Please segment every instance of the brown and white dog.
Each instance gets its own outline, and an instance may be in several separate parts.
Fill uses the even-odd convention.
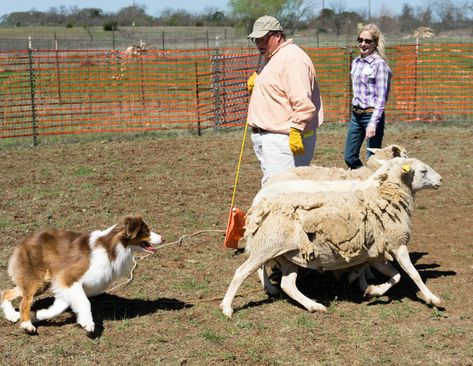
[[[123,216],[117,224],[103,231],[99,230],[87,233],[59,230],[47,230],[36,232],[23,239],[15,249],[9,261],[8,273],[17,286],[1,292],[1,307],[7,320],[14,322],[20,320],[20,327],[30,334],[37,331],[31,322],[49,319],[71,307],[77,317],[77,323],[90,332],[94,331],[95,325],[92,317],[90,300],[87,298],[104,292],[111,283],[131,270],[134,252],[141,251],[152,253],[156,251],[152,246],[164,242],[163,238],[150,230],[147,223],[139,216]],[[37,311],[34,317],[29,317],[34,295],[43,290],[49,282],[55,297],[54,303],[48,308]],[[18,312],[13,307],[11,301],[22,296]]]

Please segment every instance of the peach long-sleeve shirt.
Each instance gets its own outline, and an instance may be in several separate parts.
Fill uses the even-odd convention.
[[[290,39],[280,45],[273,53],[256,78],[248,109],[248,124],[272,132],[288,134],[292,126],[305,132],[315,129],[323,123],[323,107],[319,89],[315,77],[315,71],[312,61],[306,53]]]

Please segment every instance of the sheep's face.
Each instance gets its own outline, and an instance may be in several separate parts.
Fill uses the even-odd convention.
[[[425,189],[438,189],[442,184],[442,177],[436,171],[426,164],[421,161],[417,159],[410,159],[405,162],[402,166],[402,177],[405,182],[409,185],[414,193],[420,190]]]
[[[367,166],[374,170],[378,168],[381,163],[381,161],[393,159],[398,157],[403,158],[408,158],[407,150],[403,146],[394,144],[381,148],[367,148],[367,150],[374,154],[370,156],[367,162]]]

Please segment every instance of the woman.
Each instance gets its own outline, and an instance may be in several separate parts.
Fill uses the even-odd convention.
[[[367,140],[366,148],[381,148],[385,122],[384,108],[388,97],[390,87],[391,71],[385,60],[385,39],[375,24],[369,24],[362,27],[357,38],[360,55],[353,60],[351,67],[351,77],[353,92],[351,119],[349,123],[345,146],[344,160],[350,169],[357,169],[363,165],[360,159],[360,149],[366,135]],[[372,154],[367,149],[367,158]]]

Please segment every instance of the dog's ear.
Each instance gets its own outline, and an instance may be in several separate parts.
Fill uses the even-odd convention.
[[[142,226],[144,222],[141,216],[126,216],[124,220],[124,224],[126,235],[129,239],[135,239],[138,234],[142,228]]]

